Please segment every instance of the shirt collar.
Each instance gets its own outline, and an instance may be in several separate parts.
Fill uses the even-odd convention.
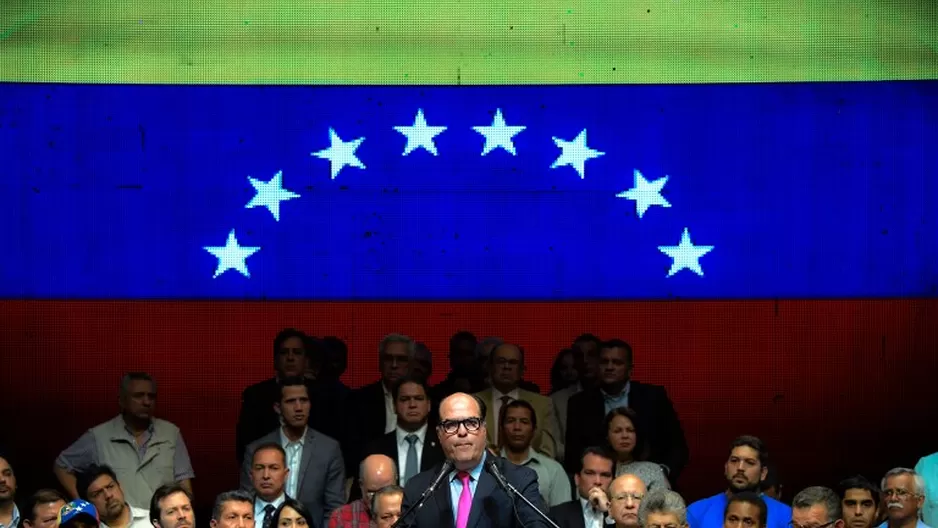
[[[123,415],[119,415],[118,419],[123,430],[132,438],[135,436],[134,433],[128,425]],[[151,419],[146,431],[146,435],[151,435],[154,431],[154,424],[152,419]]]
[[[525,457],[521,463],[517,464],[522,466],[526,465],[530,462],[539,464],[541,463],[539,455],[535,450],[529,447]],[[503,447],[500,452],[502,457],[507,458],[507,450]]]
[[[626,383],[622,390],[619,394],[610,394],[600,388],[605,400],[616,400],[623,397],[627,397],[630,391],[630,380],[626,382]]]
[[[286,496],[285,491],[277,498],[270,502],[263,500],[260,496],[256,496],[255,501],[255,512],[263,512],[267,505],[271,505],[275,508],[279,507],[285,500]]]
[[[518,387],[507,393],[503,393],[496,388],[492,387],[493,401],[499,401],[504,396],[508,396],[513,400],[517,400],[520,396]]]
[[[309,429],[308,426],[304,427],[303,433],[298,441],[291,441],[286,435],[283,429],[282,425],[279,431],[280,433],[281,444],[285,446],[291,444],[298,444],[301,446],[305,446],[305,442],[307,435]]]
[[[412,432],[408,432],[404,430],[399,426],[395,427],[397,444],[401,446],[407,446],[406,436],[410,434],[416,435],[418,439],[416,443],[421,444],[425,441],[428,426],[425,422],[420,428]]]

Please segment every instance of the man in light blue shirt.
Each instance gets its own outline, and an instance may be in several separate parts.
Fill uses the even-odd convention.
[[[498,437],[501,441],[501,455],[516,465],[529,467],[537,473],[539,492],[549,508],[569,501],[572,495],[569,479],[563,468],[557,461],[546,455],[535,450],[531,445],[537,428],[537,418],[533,406],[525,400],[514,400],[502,406],[498,420],[500,431]]]
[[[0,456],[0,528],[17,528],[20,520],[20,513],[15,503],[15,498],[17,487],[17,481],[12,466],[6,458]]]
[[[924,521],[927,525],[934,526],[938,525],[938,452],[921,458],[916,465],[914,469],[924,480],[925,484],[925,492],[924,507],[922,516]]]
[[[924,506],[925,498],[925,482],[921,475],[908,468],[897,467],[887,472],[881,481],[882,497],[887,514],[886,521],[877,528],[931,528],[928,524],[919,519]]]

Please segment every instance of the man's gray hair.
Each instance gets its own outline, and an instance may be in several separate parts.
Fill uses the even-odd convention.
[[[886,483],[887,479],[891,477],[905,475],[912,475],[915,487],[914,494],[918,497],[925,497],[925,483],[924,478],[913,469],[902,467],[896,467],[887,472],[882,479],[881,484],[881,488],[885,498]]]
[[[687,524],[686,504],[682,497],[677,493],[673,491],[664,489],[657,489],[649,492],[644,495],[639,506],[638,513],[639,524],[643,527],[647,526],[647,522],[649,514],[670,514],[675,516],[682,527]]]
[[[826,508],[828,522],[835,521],[842,518],[842,507],[840,497],[830,488],[819,486],[811,486],[799,492],[794,498],[791,505],[795,509],[807,509],[817,505],[822,505]]]
[[[372,497],[370,505],[370,509],[373,514],[377,514],[377,507],[380,497],[387,495],[399,494],[403,495],[404,489],[397,485],[392,484],[384,487],[377,491]]]
[[[403,334],[392,333],[385,336],[381,341],[378,349],[379,355],[383,355],[390,344],[395,343],[403,343],[407,345],[407,353],[410,358],[414,358],[416,345],[413,339]]]
[[[481,358],[486,348],[491,347],[493,351],[497,347],[505,343],[504,339],[499,337],[491,336],[483,339],[476,345],[475,352],[475,358]]]
[[[154,378],[150,374],[143,372],[128,372],[123,375],[120,382],[120,395],[124,396],[128,394],[130,389],[130,384],[134,381],[147,381],[153,384],[154,392],[157,392],[157,384]]]
[[[221,515],[226,503],[231,502],[241,502],[246,503],[252,506],[252,514],[253,512],[253,498],[249,493],[240,490],[224,492],[218,495],[215,500],[212,512],[212,518],[216,521],[221,521]]]
[[[365,465],[368,457],[367,457],[361,461],[359,465],[359,475],[358,473],[359,482],[363,485],[365,478],[364,471],[365,473]],[[394,482],[399,482],[399,477],[397,465],[395,461],[389,457],[391,463],[393,478]]]

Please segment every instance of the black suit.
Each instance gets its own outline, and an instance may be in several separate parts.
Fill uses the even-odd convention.
[[[560,528],[585,528],[585,521],[582,504],[578,498],[574,500],[562,503],[551,508],[549,514],[552,519],[558,524]]]
[[[673,485],[688,461],[688,446],[677,415],[664,387],[631,381],[628,398],[629,406],[641,417],[645,445],[650,447],[648,459],[653,462],[666,465],[669,470],[668,477]],[[607,432],[602,429],[605,412],[605,403],[603,394],[599,388],[592,388],[574,395],[569,399],[565,445],[565,467],[570,474],[579,470],[580,455],[586,447],[606,444]]]
[[[467,528],[547,528],[547,524],[521,500],[510,496],[499,487],[494,477],[482,470],[473,497]],[[445,528],[454,527],[456,514],[453,510],[450,486],[451,476],[447,476],[437,489],[428,499],[422,508],[408,517],[402,525],[412,528]],[[495,457],[496,464],[509,482],[532,503],[542,508],[543,501],[539,493],[536,474],[532,469],[515,465],[500,457]],[[441,467],[438,465],[430,470],[416,475],[406,484],[402,508],[402,512],[407,510],[431,484]],[[514,505],[517,509],[517,515],[521,522],[516,519]]]
[[[375,382],[352,391],[348,407],[354,410],[353,419],[347,418],[341,421],[346,425],[347,429],[344,434],[348,448],[343,448],[347,467],[352,471],[357,471],[357,467],[362,459],[361,455],[369,445],[385,434],[386,421],[385,398],[382,381]]]
[[[445,458],[433,426],[428,426],[422,447],[420,458],[420,465],[418,473],[430,470],[442,463]],[[397,431],[392,431],[371,442],[363,454],[363,458],[375,454],[382,454],[388,456],[397,464],[399,459],[399,446],[397,442]],[[361,498],[360,481],[356,471],[350,493],[349,502]]]

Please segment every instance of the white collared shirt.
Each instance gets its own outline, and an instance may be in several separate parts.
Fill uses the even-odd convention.
[[[152,525],[149,519],[149,511],[128,505],[131,518],[127,528],[152,528]],[[107,524],[102,521],[99,526],[102,528],[110,528]]]
[[[406,438],[410,433],[416,435],[417,439],[414,444],[417,456],[417,469],[416,473],[419,473],[422,462],[422,451],[428,427],[425,422],[419,429],[411,433],[398,427],[395,428],[396,432],[396,438],[398,449],[398,462],[399,474],[403,476],[407,474],[407,453],[410,445]]]
[[[300,467],[302,459],[308,427],[304,428],[303,433],[298,441],[291,441],[285,434],[283,427],[280,428],[280,442],[286,454],[286,464],[289,469],[284,490],[287,495],[291,497],[297,496]]]
[[[392,393],[387,388],[382,381],[381,387],[384,393],[385,409],[385,433],[390,433],[396,429],[397,419],[396,408]]]
[[[274,507],[274,510],[284,503],[287,496],[284,492],[278,498],[273,501],[268,503],[258,496],[255,497],[254,508],[254,517],[256,526],[263,526],[265,513],[265,509],[268,504]]]

